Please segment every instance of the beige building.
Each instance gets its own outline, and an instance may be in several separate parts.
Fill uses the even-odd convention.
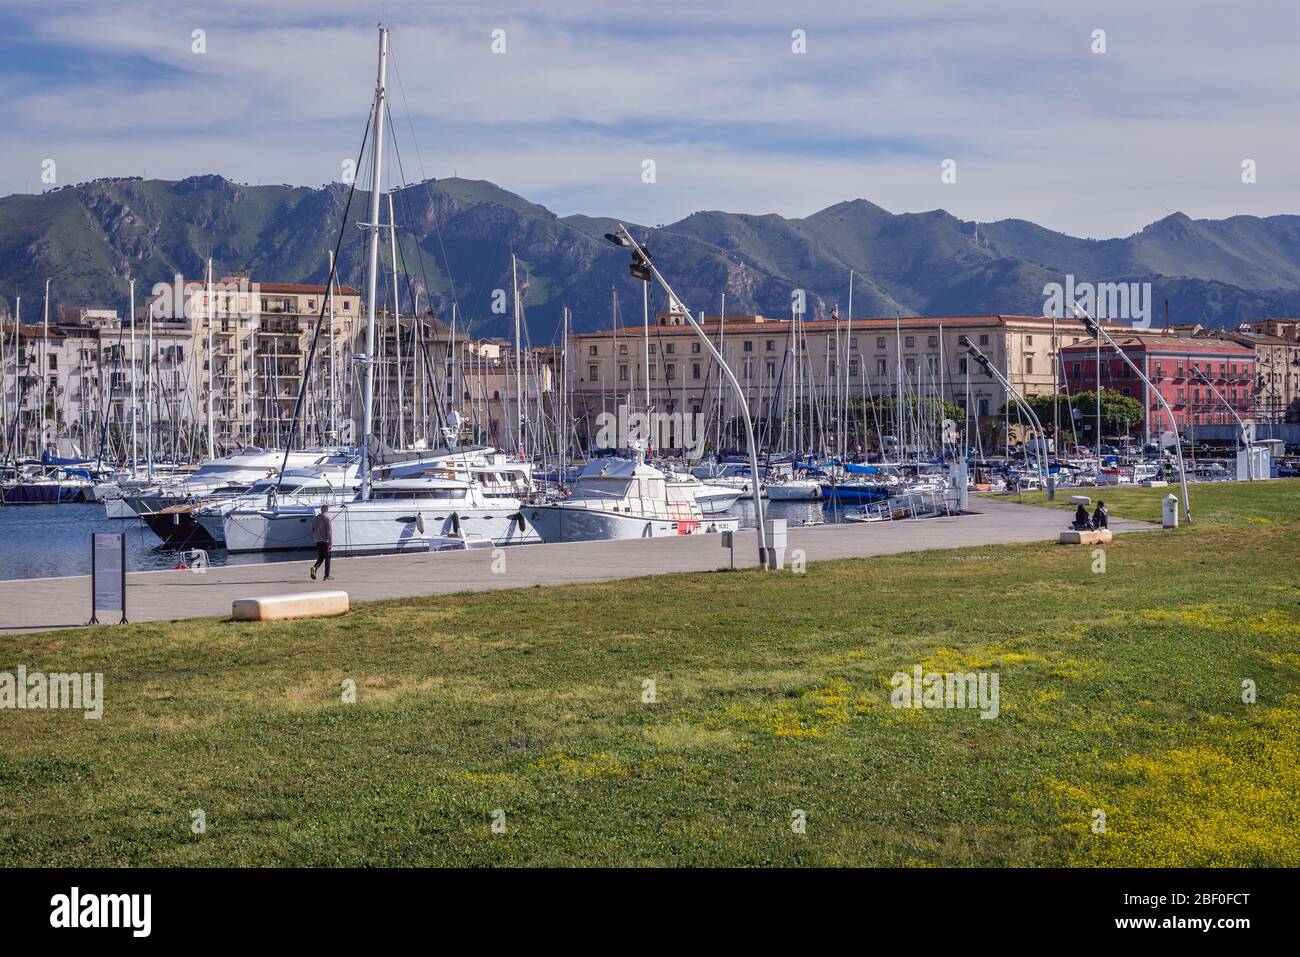
[[[1055,388],[1090,391],[1092,384],[1059,381],[1053,367],[1058,349],[1089,338],[1079,323],[1042,317],[991,315],[871,319],[834,318],[801,322],[798,393],[834,404],[846,391],[852,401],[897,395],[900,379],[906,395],[939,396],[965,410],[972,423],[1000,417],[1006,390],[968,358],[961,340],[965,336],[1025,395],[1051,394]],[[649,331],[648,356],[644,329],[635,326],[571,336],[569,349],[570,375],[579,422],[591,421],[601,412],[616,413],[619,404],[638,410],[645,407],[647,386],[654,411],[702,413],[729,421],[738,413],[733,388],[719,380],[719,370],[689,324],[679,314],[662,313]],[[780,419],[795,381],[793,322],[761,316],[704,317],[700,324],[737,376],[755,420]]]
[[[1196,325],[1175,327],[1186,334],[1201,338],[1221,338],[1253,349],[1255,353],[1255,371],[1253,419],[1260,423],[1282,423],[1292,403],[1300,399],[1300,319],[1271,318],[1249,325],[1244,325],[1235,330],[1209,329]]]

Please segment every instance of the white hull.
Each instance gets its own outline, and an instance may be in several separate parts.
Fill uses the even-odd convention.
[[[547,543],[636,539],[658,537],[673,537],[684,535],[735,530],[740,522],[736,519],[705,519],[701,521],[681,521],[658,518],[652,518],[568,505],[555,504],[525,508],[523,514],[542,540]]]
[[[540,541],[527,525],[521,530],[515,516],[519,513],[518,501],[485,509],[454,508],[408,501],[373,500],[330,507],[334,555],[393,553],[428,550],[455,532],[458,519],[460,535],[468,539],[485,539],[497,544],[519,544]],[[294,507],[274,510],[258,509],[237,509],[223,517],[225,547],[232,553],[315,549],[311,526],[317,508]]]
[[[739,490],[707,484],[695,493],[695,499],[704,515],[714,515],[724,513],[730,508],[742,497]]]
[[[815,482],[794,481],[785,483],[771,483],[766,486],[766,497],[771,501],[818,501],[824,498],[820,484]]]
[[[124,497],[104,499],[103,503],[107,519],[138,519],[137,513],[130,506]]]

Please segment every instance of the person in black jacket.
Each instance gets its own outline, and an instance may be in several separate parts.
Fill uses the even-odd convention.
[[[1092,528],[1098,530],[1108,528],[1108,513],[1105,507],[1104,502],[1099,500],[1092,516]]]
[[[1085,505],[1080,503],[1077,507],[1073,522],[1073,528],[1078,530],[1085,529],[1089,529],[1091,525],[1088,513]]]
[[[312,530],[317,552],[317,560],[310,570],[310,577],[315,581],[319,567],[323,564],[325,572],[323,580],[332,580],[331,569],[332,534],[332,525],[328,514],[329,508],[328,504],[324,504],[312,523]]]

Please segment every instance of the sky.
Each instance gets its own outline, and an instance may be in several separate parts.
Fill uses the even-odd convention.
[[[653,226],[707,209],[801,217],[843,200],[863,198],[897,213],[941,208],[967,220],[1027,219],[1080,237],[1124,237],[1177,210],[1195,218],[1300,213],[1297,37],[1300,9],[1293,0],[1062,3],[1031,0],[873,2],[742,0],[627,2],[504,0],[341,2],[334,0],[169,0],[155,3],[106,0],[0,0],[0,195],[46,190],[41,174],[52,167],[56,186],[112,175],[172,179],[213,171],[238,182],[319,185],[343,177],[343,163],[357,152],[375,84],[378,20],[391,28],[390,104],[407,181],[450,176],[489,180],[557,213],[614,216]],[[1246,161],[1253,161],[1254,182],[1242,182]]]

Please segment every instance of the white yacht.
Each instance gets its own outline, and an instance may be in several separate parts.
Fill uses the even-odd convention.
[[[291,506],[318,506],[326,503],[336,506],[354,499],[360,486],[360,479],[355,462],[337,468],[289,469],[280,477],[266,478],[255,483],[244,493],[211,501],[195,509],[193,517],[215,543],[235,552],[272,551],[301,547],[279,541],[289,529],[289,524],[264,520],[274,516],[279,508]],[[236,544],[231,547],[228,537],[233,531]],[[240,513],[234,521],[228,521],[233,513]]]
[[[809,479],[790,479],[785,481],[775,482],[769,482],[765,488],[765,493],[768,499],[774,502],[783,501],[820,501],[824,496],[820,482]]]
[[[316,449],[290,452],[286,458],[284,451],[249,448],[238,453],[208,460],[192,473],[177,481],[159,484],[124,496],[131,511],[140,516],[173,505],[191,503],[206,496],[244,492],[259,480],[276,476],[281,468],[301,468],[320,467],[343,461],[345,457],[332,450]]]
[[[571,495],[559,501],[525,507],[523,514],[545,543],[658,537],[736,530],[740,520],[705,516],[695,497],[695,487],[645,463],[639,451],[636,460],[606,459],[591,462],[583,470]]]
[[[505,455],[489,450],[487,454],[450,454],[431,461],[402,463],[402,477],[374,481],[368,498],[355,497],[331,506],[333,549],[337,555],[376,554],[443,549],[448,539],[506,544],[536,543],[540,540],[520,514],[521,505],[531,486],[531,464],[510,461]],[[319,510],[319,504],[287,503],[269,507],[234,508],[224,514],[223,524],[226,547],[231,552],[311,549],[314,545],[310,524]]]

